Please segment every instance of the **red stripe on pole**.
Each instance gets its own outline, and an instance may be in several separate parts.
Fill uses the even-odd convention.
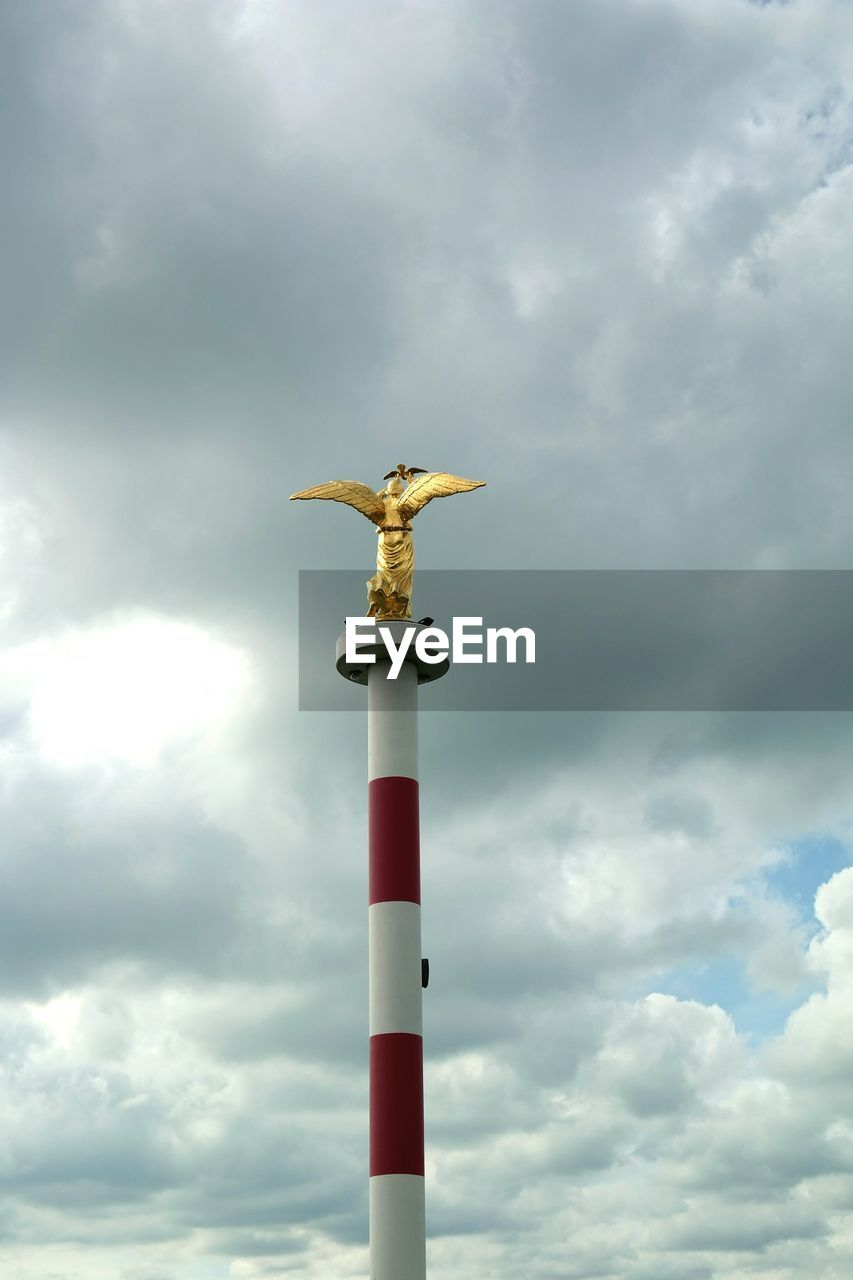
[[[390,776],[369,781],[369,904],[387,901],[408,901],[420,904],[418,789],[418,782],[410,777]]]
[[[421,1036],[409,1033],[386,1033],[370,1036],[370,1176],[389,1174],[411,1174],[424,1176],[423,1057]]]

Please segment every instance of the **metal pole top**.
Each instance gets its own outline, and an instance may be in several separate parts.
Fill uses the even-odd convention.
[[[378,628],[388,629],[395,647],[399,648],[407,632],[412,632],[403,661],[414,664],[419,685],[437,680],[446,674],[450,666],[450,657],[442,657],[439,661],[427,662],[416,650],[416,642],[419,635],[433,629],[425,624],[401,619],[377,619],[376,636],[357,642],[355,649],[357,656],[355,661],[348,661],[346,655],[346,634],[342,633],[336,642],[336,669],[341,676],[351,682],[366,686],[371,667],[378,663],[390,661],[390,656]],[[421,647],[424,653],[439,653],[439,648],[427,641]],[[375,658],[374,664],[363,660],[371,655]]]

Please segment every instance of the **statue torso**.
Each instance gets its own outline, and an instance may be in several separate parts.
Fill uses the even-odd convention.
[[[382,499],[385,513],[380,532],[384,532],[389,526],[393,527],[410,529],[412,525],[399,514],[398,504],[403,495],[391,495],[383,494]]]

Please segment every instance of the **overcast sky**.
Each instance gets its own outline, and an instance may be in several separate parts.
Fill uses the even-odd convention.
[[[0,452],[0,797],[0,1273],[11,1280],[346,1280],[367,1275],[367,946],[364,716],[297,711],[297,570],[371,567],[372,529],[345,507],[288,505],[290,492],[338,476],[375,484],[398,461],[487,480],[487,488],[419,516],[418,564],[426,568],[850,568],[853,546],[853,5],[844,0],[35,0],[2,6]],[[428,1257],[431,1280],[841,1280],[853,1273],[853,726],[850,715],[447,713],[422,716],[423,930],[432,977],[425,999]]]

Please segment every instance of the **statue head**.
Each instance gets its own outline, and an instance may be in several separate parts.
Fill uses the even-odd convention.
[[[389,480],[384,492],[389,496],[398,497],[404,492],[404,487],[403,482],[398,473]]]

